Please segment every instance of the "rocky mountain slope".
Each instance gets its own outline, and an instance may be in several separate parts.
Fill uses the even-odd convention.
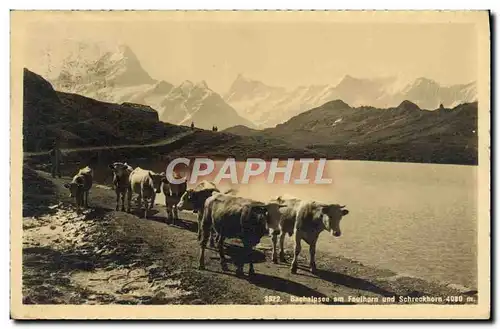
[[[404,101],[396,107],[385,109],[370,107],[352,107],[340,100],[335,100],[296,116],[284,123],[261,131],[248,129],[240,126],[231,128],[226,131],[245,136],[260,136],[285,140],[295,146],[308,148],[327,154],[330,158],[426,162],[453,163],[477,163],[477,118],[478,102],[462,104],[452,108],[441,108],[434,111],[423,110],[410,101]]]
[[[116,104],[99,101],[79,95],[55,91],[50,83],[40,76],[26,69],[24,69],[23,147],[27,151],[35,151],[47,149],[54,139],[60,141],[61,147],[90,146],[136,143],[145,143],[179,131],[186,128],[165,124],[158,121],[158,113],[150,107],[138,104],[128,103]]]
[[[197,127],[211,129],[214,124],[221,129],[240,124],[255,126],[243,118],[203,81],[198,83],[186,81],[177,86],[163,80],[158,81],[154,79],[145,71],[136,55],[129,47],[122,45],[105,49],[93,49],[90,45],[81,44],[81,49],[72,53],[64,61],[59,70],[59,74],[50,79],[56,90],[83,95],[102,101],[117,103],[128,102],[143,104],[150,106],[158,112],[161,121],[177,124],[190,124],[193,120]]]
[[[289,119],[298,114],[333,100],[340,99],[353,106],[372,106],[382,108],[395,107],[406,99],[425,109],[432,110],[437,109],[441,104],[446,107],[453,107],[459,104],[476,101],[477,90],[474,82],[468,84],[448,86],[443,86],[432,80],[425,78],[420,78],[409,83],[394,77],[367,79],[361,79],[346,75],[337,85],[321,85],[301,86],[289,91],[283,88],[268,86],[262,82],[246,78],[240,74],[233,83],[223,98],[242,116],[254,122],[262,127],[272,127]]]

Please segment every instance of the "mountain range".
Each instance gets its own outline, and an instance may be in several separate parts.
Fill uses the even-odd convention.
[[[142,104],[150,106],[158,112],[160,121],[184,125],[190,125],[193,121],[196,127],[210,129],[215,125],[221,129],[241,124],[251,127],[256,127],[253,123],[243,118],[203,81],[196,83],[187,80],[176,86],[166,81],[153,79],[144,69],[134,53],[128,46],[122,45],[105,50],[99,49],[94,49],[89,45],[81,44],[79,50],[71,53],[63,62],[59,70],[59,74],[49,78],[55,89],[59,91],[78,94],[101,101],[117,103],[129,102]]]
[[[28,152],[47,150],[53,140],[59,140],[63,148],[82,147],[89,150],[81,155],[81,160],[87,159],[94,146],[105,146],[109,154],[116,145],[127,145],[127,153],[119,149],[109,157],[153,157],[168,154],[172,156],[202,156],[222,157],[233,156],[242,159],[250,157],[270,158],[307,157],[320,158],[415,162],[477,164],[477,128],[478,102],[461,104],[452,108],[440,108],[434,111],[422,110],[412,102],[404,101],[396,107],[385,109],[370,107],[353,107],[340,100],[332,101],[302,113],[275,127],[258,130],[242,125],[231,127],[220,133],[160,122],[158,112],[149,106],[125,102],[120,104],[104,102],[76,94],[56,91],[50,83],[41,76],[24,69],[23,149]]]
[[[379,108],[388,108],[398,106],[403,100],[408,100],[427,110],[434,110],[441,106],[453,107],[459,104],[476,101],[477,90],[475,82],[442,87],[438,82],[423,77],[409,82],[393,77],[366,79],[357,78],[347,75],[336,84],[323,84],[300,86],[291,90],[282,87],[270,86],[257,80],[250,79],[239,74],[223,97],[211,89],[205,81],[194,82],[187,80],[177,85],[164,80],[156,80],[147,73],[131,48],[125,45],[102,47],[90,44],[78,43],[77,47],[63,60],[56,75],[47,77],[56,90],[83,95],[102,101],[116,103],[130,102],[147,105],[158,111],[160,121],[188,126],[193,121],[197,127],[209,129],[216,125],[221,129],[239,125],[260,129],[274,126],[284,122],[298,114],[339,98],[352,106],[371,106]]]
[[[242,126],[233,127],[224,131],[243,136],[257,136],[285,140],[296,147],[314,150],[332,159],[343,159],[397,161],[450,163],[462,163],[473,164],[477,163],[477,149],[478,145],[477,134],[478,102],[460,104],[452,108],[443,107],[433,111],[421,109],[415,104],[406,100],[395,107],[384,109],[364,106],[352,107],[341,100],[334,100],[295,116],[289,120],[272,128],[257,130]]]
[[[353,106],[371,106],[379,108],[388,108],[397,106],[405,100],[411,101],[423,109],[432,110],[439,108],[440,106],[451,107],[464,103],[473,102],[477,100],[476,82],[447,86],[443,86],[435,81],[423,77],[407,83],[396,77],[391,77],[368,79],[357,78],[347,75],[337,84],[331,85],[320,85],[300,86],[290,91],[281,87],[269,86],[262,82],[247,78],[240,74],[232,84],[229,90],[224,96],[224,100],[235,109],[242,116],[252,121],[261,128],[271,127],[284,122],[298,114],[331,101],[339,99]]]

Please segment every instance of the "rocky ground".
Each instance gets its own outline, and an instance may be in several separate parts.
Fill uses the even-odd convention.
[[[289,263],[276,265],[270,262],[271,240],[264,237],[252,256],[257,274],[255,278],[236,278],[234,264],[229,266],[230,272],[221,271],[217,251],[207,250],[206,271],[197,271],[198,245],[196,238],[196,221],[192,213],[182,213],[180,222],[175,225],[165,223],[163,206],[155,206],[157,212],[148,220],[143,219],[134,214],[114,211],[115,201],[114,191],[104,185],[94,185],[90,195],[90,208],[80,213],[76,212],[63,185],[69,178],[55,179],[46,173],[25,168],[23,174],[23,303],[28,304],[226,304],[307,303],[312,300],[296,300],[292,297],[316,297],[328,304],[375,303],[398,303],[401,297],[407,302],[410,298],[426,296],[442,298],[432,303],[476,303],[478,292],[398,275],[388,270],[373,268],[345,258],[333,258],[317,251],[318,275],[312,275],[306,268],[308,253],[303,252],[297,276],[289,273]],[[239,241],[229,241],[226,247],[227,256],[234,260],[239,254]],[[460,301],[451,300],[449,296],[462,296]],[[291,257],[291,249],[286,255],[289,262]]]

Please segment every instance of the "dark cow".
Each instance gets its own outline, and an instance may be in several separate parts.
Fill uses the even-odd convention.
[[[255,274],[253,263],[250,256],[253,248],[259,243],[261,238],[269,233],[268,223],[270,222],[270,218],[279,218],[280,214],[278,210],[281,205],[274,203],[266,204],[243,198],[228,195],[221,193],[215,192],[206,201],[203,209],[202,226],[202,239],[200,243],[201,248],[199,262],[199,268],[204,270],[204,254],[210,233],[214,230],[219,235],[218,244],[221,266],[224,271],[228,271],[223,247],[225,238],[237,238],[241,239],[244,247],[245,258],[249,259],[250,264],[248,273],[250,276]],[[236,275],[240,276],[243,275],[243,262],[238,262]]]
[[[345,207],[337,204],[327,204],[310,201],[303,201],[295,198],[285,199],[280,197],[275,200],[283,206],[280,210],[281,216],[278,229],[280,236],[280,250],[279,257],[281,261],[284,261],[284,240],[287,233],[290,236],[295,235],[295,239],[294,258],[291,265],[291,273],[296,274],[298,265],[297,260],[301,250],[301,241],[304,240],[309,244],[311,273],[316,273],[316,265],[315,260],[316,244],[320,233],[324,230],[329,231],[334,237],[341,237],[340,220],[350,212]],[[277,263],[277,250],[276,245],[277,235],[273,233],[273,261]]]
[[[126,163],[115,162],[109,165],[109,167],[113,173],[113,185],[116,195],[116,211],[120,210],[120,197],[122,202],[121,211],[125,211],[130,212],[131,204],[132,192],[130,182],[129,180],[130,174],[134,169]],[[127,205],[125,208],[125,200],[127,197]]]
[[[87,167],[80,169],[78,173],[74,176],[71,182],[63,185],[70,191],[70,197],[75,198],[77,210],[80,210],[80,207],[88,207],[88,195],[93,183],[93,170],[87,166]]]
[[[201,225],[204,205],[206,200],[215,192],[220,192],[214,183],[206,181],[202,181],[193,189],[189,189],[184,192],[179,201],[176,208],[179,210],[187,210],[192,211],[198,215],[198,240],[202,241],[201,240]],[[214,234],[212,234],[210,238],[210,246],[213,247],[215,246],[214,239]],[[225,192],[228,193],[232,190]]]
[[[167,220],[171,220],[173,224],[178,218],[178,206],[177,206],[187,189],[187,185],[186,181],[176,184],[169,182],[167,178],[164,178],[162,182],[161,189],[165,197],[165,204],[166,208]],[[181,177],[174,175],[174,178],[178,179]]]
[[[137,166],[130,174],[129,179],[132,192],[138,194],[137,204],[140,210],[142,207],[142,200],[145,204],[144,218],[147,218],[149,209],[153,208],[156,196],[156,193],[161,193],[160,186],[161,188],[161,183],[165,175],[164,173],[160,174],[155,173],[149,170],[145,170]]]

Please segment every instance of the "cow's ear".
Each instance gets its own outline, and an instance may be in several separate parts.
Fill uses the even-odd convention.
[[[109,164],[108,166],[110,169],[114,169],[114,165],[113,164]]]
[[[65,188],[69,189],[71,185],[69,184],[71,183],[65,183],[64,186]]]
[[[344,209],[341,211],[343,216],[347,215],[349,212],[347,209]]]

